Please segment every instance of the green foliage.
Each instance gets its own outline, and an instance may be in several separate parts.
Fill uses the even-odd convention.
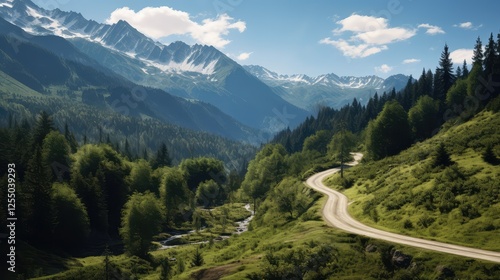
[[[433,164],[432,162],[433,167],[445,166],[449,166],[454,163],[453,162],[446,148],[444,143],[440,143],[434,155]]]
[[[92,225],[99,225],[98,227],[101,231],[107,227],[100,222],[96,222],[106,215],[107,215],[110,234],[117,235],[120,224],[121,210],[127,199],[130,192],[126,179],[130,172],[130,167],[125,159],[108,145],[104,144],[98,145],[88,144],[83,146],[73,155],[74,163],[71,170],[72,175],[72,184],[84,203],[88,209],[95,208],[96,213],[89,213],[90,220]],[[107,214],[102,213],[107,209]]]
[[[38,117],[37,121],[34,128],[32,142],[33,146],[35,145],[42,146],[44,138],[52,131],[55,130],[54,124],[52,119],[48,113],[44,111],[42,111]]]
[[[446,103],[449,107],[458,106],[462,106],[467,96],[467,91],[468,81],[466,80],[460,79],[455,83],[454,83],[448,91],[446,95]]]
[[[393,100],[386,103],[382,112],[377,116],[376,120],[370,123],[367,129],[366,138],[366,148],[371,158],[378,160],[388,156],[394,155],[406,148],[411,144],[411,133],[407,115],[402,106],[397,101]]]
[[[204,264],[204,260],[202,255],[198,247],[193,255],[191,262],[191,265],[194,267],[202,266]]]
[[[309,189],[306,189],[303,183],[296,179],[289,178],[287,177],[280,182],[277,186],[273,188],[272,195],[270,198],[276,205],[278,210],[283,213],[289,213],[292,220],[294,217],[294,213],[296,213],[296,218],[306,211],[309,205],[312,201],[312,199],[309,195]]]
[[[149,191],[154,193],[159,194],[159,184],[155,186],[152,176],[152,170],[148,162],[144,159],[140,159],[132,164],[131,172],[130,173],[126,180],[129,185],[132,192],[144,192]]]
[[[225,183],[227,175],[226,175],[223,162],[214,158],[200,157],[201,158],[187,159],[183,160],[178,167],[181,169],[185,176],[188,188],[192,191],[195,192],[199,185],[203,182],[210,180],[214,180],[217,184],[221,185]]]
[[[89,233],[90,226],[86,208],[76,194],[74,190],[69,187],[66,183],[54,183],[52,187],[52,193],[51,197],[53,218],[54,219],[53,238],[60,247],[66,250],[70,250],[72,248],[79,248],[84,244]]]
[[[27,222],[29,226],[27,229],[27,234],[36,242],[44,243],[49,241],[51,239],[52,221],[51,194],[52,190],[49,178],[50,171],[48,166],[43,163],[41,148],[36,144],[33,156],[29,162],[25,180],[24,193],[31,200],[24,202],[25,207],[24,210],[28,219]]]
[[[206,208],[211,207],[221,202],[221,198],[224,197],[222,188],[213,180],[205,181],[200,183],[196,191],[196,199],[199,204]]]
[[[328,145],[328,154],[334,159],[339,162],[344,163],[350,161],[352,157],[350,153],[351,153],[356,146],[357,140],[355,135],[351,131],[345,130],[341,130],[334,135]]]
[[[69,173],[70,163],[69,156],[71,152],[71,149],[65,137],[57,131],[51,131],[45,138],[43,141],[42,152],[43,161],[46,166],[50,167],[51,171],[51,176],[59,181],[65,180],[69,180]]]
[[[118,142],[123,147],[126,137],[129,144],[132,155],[142,154],[145,148],[153,158],[157,150],[161,150],[162,142],[166,143],[168,154],[174,164],[178,164],[183,158],[208,156],[220,158],[226,163],[230,162],[240,168],[243,162],[254,156],[256,148],[251,145],[228,139],[205,132],[195,131],[177,126],[160,120],[149,118],[142,119],[123,115],[110,109],[102,110],[70,98],[71,95],[80,95],[80,91],[69,91],[64,97],[46,96],[40,94],[33,96],[20,92],[13,94],[1,94],[0,101],[0,115],[2,120],[2,125],[6,126],[9,113],[21,124],[23,119],[31,120],[36,119],[41,110],[47,110],[53,120],[51,124],[52,129],[42,129],[41,133],[40,146],[45,135],[56,127],[62,128],[67,124],[74,134],[74,139],[83,144],[105,142],[106,135],[110,135],[110,141],[115,147]],[[34,140],[29,139],[30,146]],[[27,142],[21,140],[18,144]],[[98,89],[102,91],[107,91],[107,89]],[[28,121],[28,125],[35,125]],[[101,142],[99,136],[101,131]]]
[[[484,151],[482,155],[482,157],[484,161],[493,165],[498,165],[500,162],[500,161],[493,151],[492,145],[488,145]]]
[[[417,140],[422,140],[427,138],[431,136],[434,130],[437,116],[439,111],[439,102],[435,100],[427,95],[424,95],[419,98],[414,106],[409,110],[408,115],[409,121],[412,131],[414,135]]]
[[[150,192],[144,193],[134,193],[125,204],[122,215],[122,225],[120,229],[120,235],[125,245],[126,249],[129,254],[141,257],[146,257],[150,247],[153,236],[158,233],[161,229],[162,220],[164,219],[164,210],[159,200]]]
[[[163,180],[160,187],[160,197],[165,209],[167,224],[171,224],[172,222],[183,221],[187,220],[188,216],[186,216],[191,210],[190,200],[191,194],[188,188],[184,177],[181,171],[177,168],[170,168],[165,171]]]
[[[153,169],[156,169],[160,167],[167,166],[171,166],[172,162],[167,147],[165,143],[162,143],[156,154],[156,155],[151,164]]]
[[[331,138],[331,132],[326,130],[320,130],[315,133],[315,134],[308,137],[304,140],[303,149],[303,151],[314,151],[312,150],[319,152],[321,155],[326,154],[327,150],[327,146]]]
[[[173,269],[171,264],[170,263],[168,258],[163,258],[160,263],[161,269],[160,276],[160,280],[167,280],[171,278],[172,272]]]
[[[323,245],[317,246],[313,244],[314,247],[309,247],[285,250],[279,253],[266,253],[264,265],[261,273],[255,273],[247,276],[247,279],[327,279],[334,274],[336,267],[335,261],[336,263],[338,256],[338,250],[330,245]]]
[[[285,160],[286,152],[283,146],[276,144],[269,144],[263,147],[263,148],[249,164],[248,170],[242,183],[242,188],[246,195],[253,199],[258,199],[264,197],[267,192],[282,179],[286,172],[286,164]]]

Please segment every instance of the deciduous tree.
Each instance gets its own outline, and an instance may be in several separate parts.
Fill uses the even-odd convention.
[[[144,193],[134,193],[125,204],[122,215],[120,233],[126,249],[129,254],[138,256],[143,258],[147,256],[149,249],[151,245],[152,237],[160,231],[162,222],[164,218],[164,212],[161,204],[154,194],[149,192]]]

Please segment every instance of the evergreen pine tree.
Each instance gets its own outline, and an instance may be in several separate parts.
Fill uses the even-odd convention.
[[[473,63],[472,67],[480,67],[482,70],[483,60],[484,58],[482,48],[482,43],[480,39],[480,37],[478,37],[474,48],[473,55],[472,59]]]
[[[494,69],[494,74],[500,75],[500,33],[497,34],[496,51],[496,55],[497,53]]]
[[[130,149],[130,145],[127,138],[125,140],[124,151],[124,155],[130,160],[132,160],[132,155]]]
[[[66,121],[64,128],[64,134],[65,138],[70,146],[72,154],[73,153],[75,153],[78,147],[78,144],[75,137],[73,133],[69,130],[67,122]]]
[[[456,70],[456,74],[454,75],[458,78],[461,78],[463,74],[462,75],[462,70],[460,66],[458,66]]]
[[[439,99],[439,95],[441,92],[442,87],[443,89],[441,77],[442,75],[442,71],[438,66],[435,71],[434,77],[433,80],[433,92],[431,97],[432,97],[435,99]]]
[[[158,151],[157,152],[156,156],[153,160],[152,164],[151,164],[153,169],[157,169],[159,167],[165,166],[169,166],[171,165],[171,161],[167,147],[165,143],[162,143]]]
[[[434,156],[433,165],[434,167],[443,166],[449,166],[453,164],[453,162],[448,152],[445,147],[444,143],[440,143],[436,151]]]
[[[493,145],[488,145],[485,150],[482,156],[484,161],[491,164],[495,165],[499,164],[499,160],[494,153],[492,146]]]
[[[492,32],[491,34],[490,32],[490,36],[488,42],[488,43],[485,48],[484,59],[483,63],[484,65],[484,77],[488,77],[493,74],[493,72],[496,59],[497,61],[496,46],[495,41],[494,41]]]
[[[439,95],[437,96],[440,100],[444,100],[445,97],[448,90],[453,84],[455,80],[455,77],[453,73],[453,64],[450,57],[450,53],[449,53],[447,44],[446,43],[439,62],[440,70],[441,70],[440,77],[441,87],[438,92]]]
[[[45,165],[42,156],[42,151],[41,147],[37,145],[33,155],[28,165],[28,169],[26,173],[25,183],[31,198],[31,209],[29,209],[30,216],[27,222],[30,226],[30,232],[28,233],[35,242],[40,243],[46,243],[50,241],[53,222],[52,218],[51,203],[51,184],[48,178],[48,175],[51,171],[49,167]]]
[[[35,146],[37,146],[41,147],[42,144],[44,139],[47,134],[55,129],[53,122],[51,118],[47,112],[43,111],[42,111],[35,125],[32,142],[33,146],[32,147],[33,151],[35,150]]]
[[[199,266],[203,265],[204,262],[203,257],[200,251],[199,252],[199,248],[197,248],[195,254],[194,253],[192,261],[191,263],[193,267]]]
[[[469,71],[467,67],[467,63],[465,59],[464,60],[462,70],[462,78],[465,79],[468,77],[469,73]]]

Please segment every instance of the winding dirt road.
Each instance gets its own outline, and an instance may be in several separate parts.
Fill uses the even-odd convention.
[[[367,226],[353,219],[348,212],[348,198],[344,195],[323,185],[323,180],[327,177],[335,173],[340,171],[340,168],[334,168],[316,174],[307,179],[306,184],[313,189],[327,195],[328,199],[323,208],[323,215],[326,221],[332,226],[348,232],[373,238],[430,250],[458,255],[471,258],[475,258],[493,262],[500,263],[500,252],[496,252],[478,249],[444,243],[411,237],[384,231]],[[354,156],[355,161],[348,164],[349,166],[357,165],[363,154],[355,153]]]

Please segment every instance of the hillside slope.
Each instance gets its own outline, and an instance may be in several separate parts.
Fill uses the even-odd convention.
[[[500,154],[500,114],[485,110],[471,120],[455,126],[447,122],[448,127],[435,136],[404,151],[398,155],[374,162],[368,162],[345,172],[353,187],[344,192],[352,202],[350,209],[351,215],[364,223],[390,231],[399,232],[409,235],[491,250],[500,251],[500,173],[500,167],[495,159],[486,161],[483,157],[489,146],[495,155]],[[448,166],[435,166],[434,161],[437,148],[442,142],[454,162]],[[335,175],[326,180],[329,185],[338,185],[339,178]]]

